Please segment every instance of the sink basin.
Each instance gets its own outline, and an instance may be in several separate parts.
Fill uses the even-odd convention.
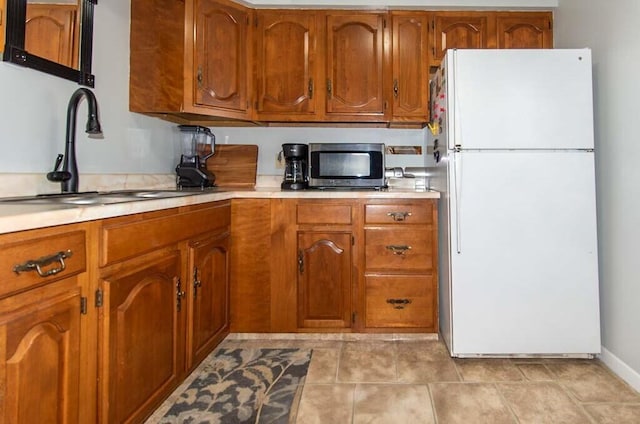
[[[25,204],[57,204],[76,205],[80,206],[87,205],[99,205],[120,203],[147,200],[182,197],[211,192],[209,191],[191,191],[169,190],[121,190],[123,191],[100,192],[91,192],[60,194],[51,194],[31,196],[6,198],[0,198],[0,203]]]

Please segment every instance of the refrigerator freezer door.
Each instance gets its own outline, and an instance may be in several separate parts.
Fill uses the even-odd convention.
[[[455,165],[448,167],[452,183],[449,195],[451,273],[450,277],[452,333],[450,348],[453,356],[519,354],[582,354],[600,352],[600,342],[594,168],[593,153],[584,151],[560,152],[455,152]]]
[[[450,150],[457,144],[463,149],[593,149],[592,74],[590,49],[572,50],[553,49],[537,50],[489,50],[454,50],[447,52],[448,114],[454,113],[453,119],[448,119],[451,125]]]

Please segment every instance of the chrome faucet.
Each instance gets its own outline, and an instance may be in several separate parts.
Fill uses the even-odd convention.
[[[67,112],[67,120],[65,150],[64,155],[58,154],[53,171],[47,174],[48,181],[57,181],[61,182],[62,193],[77,193],[79,180],[78,170],[76,156],[75,140],[77,107],[82,98],[86,96],[88,103],[88,118],[85,131],[89,134],[100,134],[102,133],[98,117],[98,110],[97,101],[93,92],[86,88],[78,88],[72,95],[69,102]],[[62,163],[62,171],[58,170]]]

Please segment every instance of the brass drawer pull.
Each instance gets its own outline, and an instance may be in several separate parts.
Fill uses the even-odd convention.
[[[66,266],[64,260],[72,256],[72,250],[66,250],[34,260],[29,260],[25,263],[14,266],[13,271],[17,274],[24,272],[36,270],[36,271],[40,277],[45,277],[57,274],[65,270]],[[59,266],[48,270],[43,270],[42,268],[54,262],[58,262]]]
[[[392,251],[394,255],[396,255],[403,256],[409,249],[410,251],[412,247],[408,245],[388,245],[387,244],[386,249]]]
[[[407,306],[412,303],[410,299],[393,299],[391,298],[386,300],[387,303],[393,306],[394,309],[403,309]]]
[[[394,221],[399,222],[405,221],[408,216],[409,218],[412,214],[409,212],[404,211],[402,212],[389,212],[388,211],[387,216],[392,217]]]

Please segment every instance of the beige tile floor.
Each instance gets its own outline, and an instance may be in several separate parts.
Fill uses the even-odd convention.
[[[289,347],[312,348],[313,354],[306,380],[298,406],[292,415],[291,423],[306,424],[424,423],[429,424],[535,423],[539,424],[640,424],[640,395],[612,373],[599,360],[559,359],[451,359],[442,341],[434,340],[361,340],[357,341],[313,340],[227,340],[220,347]]]

